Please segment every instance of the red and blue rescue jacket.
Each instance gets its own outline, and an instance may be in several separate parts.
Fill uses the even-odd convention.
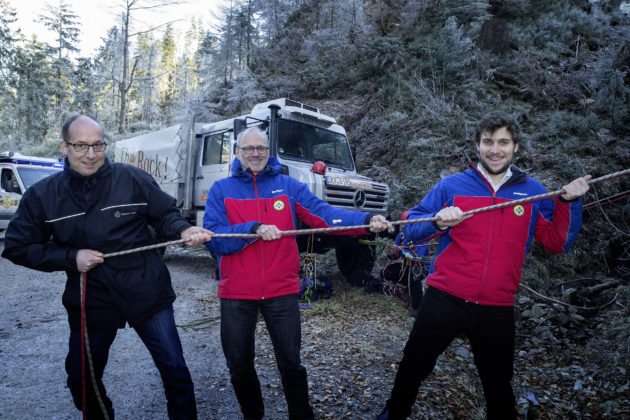
[[[560,254],[568,251],[576,238],[582,224],[582,213],[581,198],[569,203],[559,198],[555,203],[548,198],[510,207],[479,213],[451,228],[441,231],[433,223],[422,223],[410,224],[405,227],[405,234],[409,240],[429,240],[441,234],[435,259],[430,269],[426,284],[468,301],[486,305],[512,306],[519,283],[525,255],[533,237],[550,252]],[[495,192],[486,179],[474,168],[442,179],[419,204],[410,211],[408,219],[432,217],[444,207],[455,206],[465,211],[542,194],[547,192],[541,184],[513,166],[513,176]]]
[[[360,212],[335,208],[313,195],[306,185],[288,176],[280,174],[280,164],[275,157],[270,157],[266,168],[256,175],[243,170],[239,159],[234,159],[232,167],[232,176],[215,182],[209,191],[203,222],[204,227],[216,233],[253,233],[260,224],[275,225],[282,231],[297,229],[298,219],[314,228],[341,226],[353,226],[367,224],[372,215]],[[214,238],[205,245],[218,257],[220,277],[218,292],[220,298],[257,300],[298,293],[300,289],[298,272],[300,265],[298,247],[294,236],[284,236],[278,240],[266,241],[256,238]],[[359,235],[369,233],[364,229],[355,229],[338,233],[343,234]]]

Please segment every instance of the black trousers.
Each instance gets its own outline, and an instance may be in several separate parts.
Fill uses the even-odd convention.
[[[300,312],[297,295],[293,294],[260,300],[228,299],[224,298],[220,299],[221,315],[221,342],[235,392],[245,419],[262,419],[264,414],[264,404],[259,380],[255,368],[255,331],[259,312],[263,316],[273,347],[289,412],[287,417],[291,420],[313,420],[314,414],[308,399],[308,385],[306,369],[301,365],[300,353],[301,345],[301,329]]]
[[[486,401],[488,419],[516,419],[515,400],[511,384],[513,373],[514,341],[515,328],[514,323],[513,307],[480,305],[469,302],[428,286],[420,307],[419,312],[405,347],[390,398],[386,403],[390,419],[405,419],[410,413],[422,381],[431,373],[438,357],[458,335],[465,334],[469,340],[480,377]]]

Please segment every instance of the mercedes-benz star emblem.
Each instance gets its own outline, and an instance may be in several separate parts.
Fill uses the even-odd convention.
[[[364,191],[362,190],[357,190],[354,196],[354,203],[355,207],[359,208],[363,206],[365,204],[366,200],[366,195]]]

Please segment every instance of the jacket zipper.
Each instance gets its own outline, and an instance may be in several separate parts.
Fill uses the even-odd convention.
[[[483,275],[482,273],[480,288],[476,303],[479,303],[479,299],[481,298],[487,279],[488,266],[490,258],[490,254],[491,246],[493,241],[495,212],[490,211],[491,218],[490,223],[490,227],[488,231],[488,235],[487,248],[485,254]],[[496,204],[496,193],[493,188],[492,198],[493,200],[492,205]]]
[[[261,289],[260,294],[262,299],[264,300],[264,285],[265,281],[264,274],[265,276],[264,263],[264,247],[260,245],[260,250],[259,254],[260,254],[261,267],[264,268],[260,270],[261,282]],[[252,174],[253,184],[254,188],[255,196],[256,201],[258,201],[259,197],[257,188],[256,175]],[[264,224],[260,211],[260,207],[257,205],[258,213],[258,219]],[[266,202],[264,202],[265,210],[266,214]]]
[[[491,257],[490,252],[491,246],[493,242],[494,234],[494,227],[495,212],[490,212],[491,217],[489,231],[488,229],[488,234],[487,249],[485,255],[484,268],[481,280],[482,280],[476,304],[478,303],[483,293],[484,288],[487,280],[487,276],[489,261]],[[495,205],[498,191],[509,185],[516,183],[506,183],[499,187],[499,188],[496,192],[486,179],[482,177],[490,189],[492,193],[492,205]],[[503,209],[502,207],[501,214],[503,214]]]

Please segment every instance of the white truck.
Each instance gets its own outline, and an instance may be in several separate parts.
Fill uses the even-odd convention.
[[[0,153],[0,200],[2,204],[0,208],[0,232],[6,229],[10,220],[15,212],[26,189],[38,181],[63,169],[64,164],[62,160],[28,156],[17,153],[5,151]]]
[[[357,174],[353,159],[354,151],[347,139],[345,130],[334,118],[321,113],[318,109],[289,99],[282,98],[255,105],[250,114],[212,123],[198,123],[190,116],[182,123],[158,131],[115,142],[115,161],[134,165],[151,174],[165,191],[176,198],[178,205],[191,221],[201,226],[207,195],[210,188],[216,180],[230,176],[235,147],[235,139],[243,129],[256,125],[268,134],[270,145],[270,155],[278,157],[284,173],[306,184],[316,196],[336,207],[385,215],[388,209],[390,191],[388,186]],[[321,253],[334,248],[340,270],[347,275],[356,268],[371,270],[375,256],[369,246],[357,243],[358,237],[331,235],[317,235],[314,239],[314,252]],[[299,250],[306,251],[307,235],[297,235]]]

